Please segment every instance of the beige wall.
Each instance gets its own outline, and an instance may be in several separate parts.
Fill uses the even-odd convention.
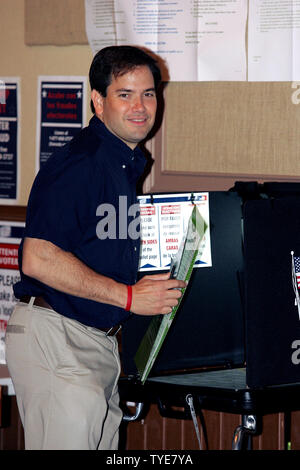
[[[35,175],[35,171],[37,96],[37,76],[42,75],[87,75],[92,56],[91,50],[88,45],[57,46],[25,46],[24,41],[24,0],[0,0],[0,76],[15,76],[20,77],[21,101],[21,113],[20,117],[21,133],[20,160],[20,169],[21,175],[19,192],[18,205],[26,205],[31,185]],[[90,115],[87,101],[87,120]]]
[[[144,192],[195,190],[217,190],[228,189],[238,180],[267,180],[300,181],[300,83],[281,82],[265,83],[233,82],[175,82],[168,85],[165,92],[165,112],[162,125],[154,138],[146,146],[154,158],[155,164],[144,185]],[[19,76],[21,80],[21,114],[20,183],[18,205],[26,205],[30,188],[35,175],[37,91],[37,79],[39,75],[87,75],[92,56],[85,34],[84,0],[0,0],[0,76]],[[89,98],[87,104],[87,121],[90,117]],[[75,41],[81,45],[50,45],[46,44],[73,44]],[[26,36],[25,42],[25,11],[27,11]],[[45,45],[24,45],[40,43]]]

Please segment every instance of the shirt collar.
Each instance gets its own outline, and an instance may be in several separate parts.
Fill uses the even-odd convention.
[[[101,120],[95,115],[90,119],[89,125],[96,134],[103,139],[109,141],[109,143],[117,148],[119,152],[119,157],[122,162],[126,164],[132,164],[132,161],[142,158],[145,161],[145,156],[138,146],[133,150],[118,137],[113,134],[109,130]]]
[[[130,180],[135,181],[141,176],[144,170],[146,164],[146,160],[145,156],[141,150],[138,146],[133,150],[119,138],[110,132],[103,122],[95,115],[90,119],[89,125],[93,132],[97,134],[100,138],[107,142],[115,148],[116,152],[112,152],[111,158],[118,158],[122,168],[127,170],[130,174]]]

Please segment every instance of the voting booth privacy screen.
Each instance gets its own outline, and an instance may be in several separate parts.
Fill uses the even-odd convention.
[[[184,297],[150,374],[154,376],[182,371],[188,373],[205,368],[246,368],[246,382],[249,387],[258,387],[288,383],[300,382],[300,320],[292,268],[292,251],[295,257],[300,256],[300,185],[277,184],[237,183],[232,191],[209,192],[209,215],[211,254],[212,261],[211,266],[194,269]],[[122,362],[124,375],[137,376],[134,356],[151,320],[151,317],[134,315],[122,326]],[[139,275],[152,274],[148,272]]]
[[[191,368],[206,365],[221,365],[225,363],[231,365],[242,364],[244,360],[244,331],[243,320],[244,316],[240,280],[243,270],[241,223],[242,210],[240,200],[237,194],[226,192],[210,192],[209,196],[210,230],[212,266],[194,269],[184,297],[157,359],[151,372],[156,373],[161,371]],[[133,315],[123,326],[123,332],[122,345],[124,368],[126,374],[135,374],[134,355],[152,317]],[[229,213],[231,218],[227,221]]]
[[[298,285],[294,291],[293,284],[292,259],[291,252],[294,252],[294,259],[300,256],[300,195],[295,195],[289,190],[283,191],[285,185],[270,185],[268,199],[252,200],[245,203],[244,211],[245,263],[245,307],[247,383],[251,386],[267,385],[300,382],[300,317],[297,303]]]

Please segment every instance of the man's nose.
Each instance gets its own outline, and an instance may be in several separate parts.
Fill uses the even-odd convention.
[[[136,97],[133,104],[133,110],[137,112],[143,112],[145,108],[144,103],[143,97]]]

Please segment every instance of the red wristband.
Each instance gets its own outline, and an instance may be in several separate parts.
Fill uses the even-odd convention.
[[[126,311],[130,311],[131,306],[132,302],[132,287],[131,285],[127,285],[127,303],[125,309]]]

